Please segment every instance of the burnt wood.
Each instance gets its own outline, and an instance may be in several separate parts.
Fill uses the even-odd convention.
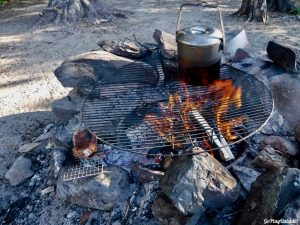
[[[297,65],[300,61],[299,53],[299,49],[294,48],[289,46],[277,43],[273,41],[269,41],[267,48],[267,52],[270,59],[274,61],[277,64],[283,67],[286,71],[291,72],[297,72],[298,70]]]

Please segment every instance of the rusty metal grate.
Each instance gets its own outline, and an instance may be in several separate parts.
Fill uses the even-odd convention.
[[[156,124],[164,120],[167,113],[177,116],[172,125],[171,134],[166,134],[183,144],[185,148],[213,138],[212,136],[208,136],[207,130],[203,126],[193,115],[189,115],[189,120],[193,127],[186,130],[180,107],[177,103],[172,111],[162,114],[161,109],[161,105],[168,105],[170,96],[174,96],[179,94],[182,102],[187,101],[187,96],[195,96],[200,99],[205,99],[205,104],[196,109],[215,132],[217,136],[227,136],[217,129],[215,106],[219,104],[219,100],[212,98],[214,90],[204,86],[195,86],[189,85],[183,86],[182,83],[172,78],[173,74],[163,71],[160,63],[156,61],[153,66],[154,77],[144,77],[142,82],[138,82],[139,77],[143,74],[142,70],[137,69],[136,65],[132,64],[116,72],[119,77],[128,77],[128,82],[114,82],[114,84],[99,82],[85,100],[81,112],[82,120],[89,129],[96,134],[103,143],[116,147],[118,149],[143,154],[151,154],[156,155],[156,149],[174,148],[174,141],[166,141],[166,137],[158,134]],[[273,100],[267,88],[259,81],[255,77],[226,66],[222,66],[221,71],[221,79],[225,80],[230,79],[236,87],[241,87],[242,91],[242,106],[239,108],[234,107],[234,102],[230,102],[230,106],[226,114],[226,120],[230,120],[238,117],[242,117],[246,118],[244,122],[232,128],[238,138],[234,140],[227,140],[228,145],[233,145],[249,137],[259,130],[268,120],[273,110]],[[145,116],[150,114],[157,115],[149,122]],[[212,145],[212,149],[218,149],[220,148]],[[139,75],[134,79],[135,74]],[[185,154],[184,151],[179,154]]]

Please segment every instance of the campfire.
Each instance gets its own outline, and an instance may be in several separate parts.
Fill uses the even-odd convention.
[[[187,85],[184,81],[179,82],[185,94],[181,96],[179,92],[177,92],[169,96],[169,101],[165,104],[160,102],[159,106],[162,112],[159,116],[152,113],[147,113],[145,116],[145,120],[150,123],[150,126],[165,140],[171,145],[173,149],[180,150],[184,150],[184,144],[182,139],[176,136],[181,133],[190,134],[197,130],[199,125],[203,127],[210,138],[208,139],[200,137],[207,147],[211,144],[215,144],[223,150],[223,145],[227,146],[226,138],[229,141],[234,141],[240,137],[235,132],[233,128],[242,124],[245,119],[242,116],[233,118],[226,121],[225,117],[229,107],[232,103],[239,109],[242,105],[242,92],[241,87],[234,87],[234,86],[231,80],[217,80],[210,86],[208,88],[211,92],[211,98],[195,93],[192,96],[189,92]],[[200,113],[202,106],[211,103],[213,98],[215,101],[215,114],[218,133],[221,141],[220,141],[215,132]],[[177,127],[178,121],[183,121],[183,127]],[[193,115],[200,124],[195,124],[192,119]],[[209,140],[213,143],[208,144],[208,140]],[[179,110],[179,114],[175,109],[175,108]],[[230,153],[227,147],[226,150]],[[225,139],[223,136],[224,133]]]

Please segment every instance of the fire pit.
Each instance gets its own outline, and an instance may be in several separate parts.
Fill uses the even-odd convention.
[[[262,83],[252,76],[224,65],[222,65],[220,79],[208,86],[195,86],[187,84],[181,80],[178,73],[170,70],[162,63],[156,55],[146,61],[152,66],[152,71],[148,72],[145,81],[145,72],[138,69],[134,63],[117,70],[118,77],[126,77],[123,82],[114,84],[104,81],[98,83],[85,100],[81,112],[82,120],[91,132],[95,133],[100,141],[105,144],[110,145],[118,149],[135,153],[153,156],[162,155],[170,155],[174,156],[192,154],[198,154],[202,152],[220,150],[222,158],[226,161],[234,158],[235,152],[231,153],[229,146],[233,146],[257,132],[268,120],[273,110],[273,100],[270,93]],[[142,82],[130,82],[132,76],[139,73],[144,77]],[[196,146],[201,147],[199,152],[193,153],[186,150]]]

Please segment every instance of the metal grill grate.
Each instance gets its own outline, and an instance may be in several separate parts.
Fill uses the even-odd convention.
[[[87,162],[81,161],[79,160],[73,164],[66,167],[63,176],[63,180],[66,181],[76,180],[82,178],[93,176],[100,174],[103,170],[103,164],[99,161],[91,161]]]
[[[86,99],[81,112],[83,121],[88,128],[98,136],[100,140],[119,149],[144,154],[151,154],[156,155],[155,150],[168,148],[174,149],[176,143],[180,143],[185,148],[192,145],[212,139],[203,125],[201,119],[205,120],[218,136],[226,134],[218,130],[217,126],[215,108],[220,103],[220,99],[214,99],[214,90],[210,88],[202,86],[183,85],[175,79],[172,79],[173,75],[167,72],[163,73],[159,63],[155,61],[153,68],[155,72],[156,76],[142,79],[156,80],[156,85],[152,82],[135,82],[138,80],[131,77],[138,73],[140,78],[142,71],[136,71],[133,65],[128,67],[124,70],[117,71],[121,77],[128,77],[128,80],[134,80],[134,82],[114,82],[114,84],[102,83],[98,83]],[[239,109],[234,106],[234,100],[230,101],[230,106],[225,116],[226,121],[233,120],[239,117],[245,118],[242,124],[235,126],[233,131],[239,138],[232,140],[226,140],[229,145],[235,144],[252,135],[268,121],[273,109],[273,100],[269,92],[263,84],[254,77],[226,66],[221,67],[221,79],[225,80],[230,79],[233,83],[235,87],[241,87],[242,91],[242,105]],[[173,109],[165,109],[162,113],[162,105],[168,106],[170,96],[174,96],[179,94],[181,102],[185,103],[188,99],[190,95],[199,99],[199,102],[203,101],[203,105],[195,110],[202,115],[202,119],[195,117],[192,112],[188,113],[190,128],[185,128],[186,121],[182,116],[181,106],[177,101]],[[166,120],[167,115],[175,117],[172,121],[172,127],[166,134],[161,135],[158,130],[159,124]],[[212,150],[220,147],[212,146]]]

